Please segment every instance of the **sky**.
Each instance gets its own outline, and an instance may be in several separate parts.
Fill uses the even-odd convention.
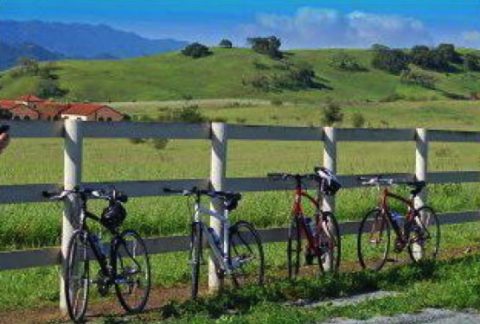
[[[131,31],[148,38],[172,38],[190,41],[199,41],[209,45],[217,44],[222,38],[232,39],[237,46],[244,46],[246,37],[275,35],[281,38],[284,48],[355,47],[368,47],[375,42],[395,47],[407,47],[419,43],[433,45],[443,42],[453,42],[458,46],[480,48],[480,0],[331,0],[315,1],[293,0],[92,0],[0,0],[0,19],[25,20],[34,20],[99,24],[106,24],[122,30]]]

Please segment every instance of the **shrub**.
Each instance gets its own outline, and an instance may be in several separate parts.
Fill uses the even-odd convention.
[[[277,106],[281,106],[283,105],[283,101],[279,99],[275,98],[276,99],[272,99],[270,103],[272,104],[270,105]]]
[[[270,82],[267,76],[261,74],[257,74],[246,80],[242,80],[245,85],[250,85],[254,88],[263,91],[269,91],[270,89]]]
[[[322,124],[329,126],[331,126],[336,123],[342,122],[343,120],[343,113],[342,113],[340,105],[330,100],[329,100],[326,105],[323,109],[322,114],[323,114],[322,119]]]
[[[186,46],[182,51],[182,54],[193,58],[199,58],[208,56],[212,54],[208,47],[204,45],[197,42],[196,42]]]
[[[274,88],[282,89],[295,90],[311,88],[315,87],[315,73],[311,65],[307,63],[300,63],[296,65],[289,65],[285,73],[275,74],[272,78],[272,84]]]
[[[361,71],[365,71],[366,69],[360,65],[360,64],[355,57],[344,52],[340,52],[335,54],[330,58],[330,66],[331,66],[339,70],[354,72]]]
[[[428,73],[424,72],[420,70],[408,69],[410,70],[404,70],[401,74],[400,79],[402,83],[418,85],[425,88],[429,89],[433,89],[435,88],[435,84],[437,80],[434,76]]]
[[[222,39],[219,44],[219,47],[224,48],[229,48],[229,49],[233,47],[233,43],[230,40],[226,39]]]
[[[358,113],[354,113],[352,117],[352,123],[353,127],[358,128],[362,128],[365,124],[365,119],[363,115],[361,113],[357,112]]]
[[[273,35],[269,37],[256,37],[248,38],[247,41],[251,46],[252,49],[258,53],[270,56],[271,58],[278,59],[282,58],[283,56],[282,52],[279,50],[281,46],[281,40]]]
[[[153,139],[152,142],[154,148],[158,150],[163,150],[167,147],[169,140],[167,139]]]
[[[200,112],[199,107],[198,105],[190,105],[184,107],[179,110],[175,110],[170,117],[170,121],[182,122],[189,123],[201,123],[207,121],[207,118]]]

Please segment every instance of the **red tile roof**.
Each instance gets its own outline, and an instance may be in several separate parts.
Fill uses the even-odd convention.
[[[0,100],[0,109],[11,109],[19,104],[17,101],[13,100]]]
[[[17,101],[32,102],[34,103],[39,102],[44,102],[45,100],[38,97],[34,95],[30,94],[26,95],[24,95],[16,99]]]
[[[84,116],[88,116],[94,113],[100,109],[104,107],[109,107],[105,105],[101,104],[87,103],[83,103],[75,104],[76,103],[72,104],[70,108],[62,112],[62,114],[80,115]]]
[[[71,104],[67,103],[63,103],[51,101],[46,101],[36,105],[35,109],[43,116],[49,117],[49,116],[53,118],[54,117],[59,116],[64,111],[70,108]]]

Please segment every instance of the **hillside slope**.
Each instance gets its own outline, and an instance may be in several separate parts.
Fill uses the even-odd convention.
[[[243,82],[259,75],[270,75],[281,72],[282,66],[279,62],[247,49],[213,49],[213,55],[199,59],[192,59],[177,52],[147,57],[115,61],[59,61],[57,72],[61,88],[69,90],[67,98],[73,100],[112,101],[126,101],[173,100],[187,98],[243,98],[280,99],[286,101],[314,102],[329,97],[339,101],[357,101],[380,100],[390,96],[401,96],[410,100],[423,100],[440,99],[451,94],[467,96],[473,91],[480,91],[480,73],[434,73],[438,81],[436,90],[427,89],[416,86],[401,84],[399,77],[374,69],[370,66],[371,52],[364,50],[348,50],[367,70],[363,72],[348,72],[338,70],[330,66],[330,59],[338,50],[299,50],[288,52],[287,59],[290,63],[307,62],[313,66],[320,87],[298,91],[287,90],[263,92]],[[35,92],[36,77],[23,77],[12,79],[9,73],[5,73],[0,79],[0,98],[13,97],[29,92]]]

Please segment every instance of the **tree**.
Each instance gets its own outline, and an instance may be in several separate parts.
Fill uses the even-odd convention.
[[[37,60],[30,58],[26,57],[22,57],[18,59],[18,66],[22,74],[23,73],[24,74],[37,75],[39,71],[39,65]]]
[[[403,51],[399,49],[380,49],[375,51],[372,61],[372,65],[376,68],[382,70],[395,74],[399,74],[399,73],[407,68],[410,61],[410,57]]]
[[[429,47],[424,45],[419,45],[412,47],[412,48],[410,52],[411,58],[411,62],[416,65],[421,66],[419,67],[430,68],[432,65],[432,58],[431,51]]]
[[[220,47],[225,48],[229,48],[229,49],[233,47],[233,43],[230,40],[226,39],[222,39],[219,44]]]
[[[323,109],[322,124],[329,126],[331,126],[336,123],[344,121],[343,120],[343,113],[342,113],[340,105],[330,100],[329,100],[326,105]]]
[[[365,69],[366,68],[362,67],[355,57],[346,53],[342,51],[335,54],[330,58],[330,66],[331,66],[339,70],[354,72],[357,71],[364,71]]]
[[[478,72],[480,71],[480,56],[476,54],[472,53],[467,53],[464,57],[464,66],[466,70]]]
[[[275,36],[271,36],[269,37],[258,37],[248,38],[247,41],[251,46],[253,50],[261,54],[269,55],[271,58],[278,59],[282,58],[283,56],[282,52],[279,50],[281,46],[281,40]]]
[[[185,56],[189,56],[193,58],[199,58],[207,56],[212,54],[207,46],[204,45],[197,42],[196,42],[186,46],[182,51],[182,52]]]
[[[452,44],[447,44],[443,43],[445,44],[439,44],[436,49],[435,49],[443,61],[453,63],[461,63],[462,61],[461,55],[457,52],[456,51],[455,46]]]

